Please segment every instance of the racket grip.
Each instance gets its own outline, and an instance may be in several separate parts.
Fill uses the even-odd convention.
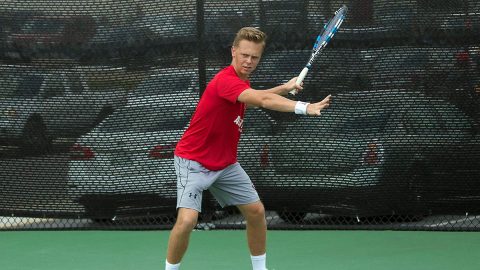
[[[307,74],[309,70],[307,67],[304,67],[300,74],[299,75],[296,81],[296,84],[300,86]],[[297,89],[294,89],[289,92],[289,93],[293,95],[297,94],[298,93]]]

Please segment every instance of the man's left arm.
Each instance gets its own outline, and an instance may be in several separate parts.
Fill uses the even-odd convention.
[[[286,96],[292,89],[296,89],[299,91],[303,90],[303,86],[297,86],[296,83],[297,77],[295,77],[291,79],[291,80],[284,84],[265,90],[260,90],[263,92],[275,94],[282,96]],[[250,105],[252,104],[247,104],[247,108],[256,108],[259,106]]]

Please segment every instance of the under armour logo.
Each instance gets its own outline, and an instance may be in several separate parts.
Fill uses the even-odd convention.
[[[197,198],[197,194],[189,193],[189,198],[192,198],[192,196],[195,200]]]

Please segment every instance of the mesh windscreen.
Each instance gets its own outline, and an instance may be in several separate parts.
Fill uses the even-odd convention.
[[[0,7],[0,228],[11,229],[40,228],[169,228],[175,220],[177,195],[173,151],[184,131],[208,82],[217,72],[231,63],[231,45],[237,31],[245,25],[260,28],[269,36],[260,63],[250,79],[252,88],[262,90],[277,86],[298,75],[309,59],[316,36],[338,8],[345,4],[349,9],[345,22],[313,65],[304,81],[304,91],[290,99],[317,103],[331,93],[333,103],[317,118],[257,108],[248,109],[238,152],[238,160],[252,180],[266,208],[269,228],[361,228],[478,230],[480,206],[480,36],[480,2],[473,0],[328,0],[324,1],[292,0],[180,0],[176,1],[150,0],[21,1],[3,0]],[[204,191],[203,210],[198,228],[243,228],[245,221],[234,207],[221,208],[210,193]]]

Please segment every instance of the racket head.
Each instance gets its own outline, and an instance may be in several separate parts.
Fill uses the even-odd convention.
[[[346,16],[348,9],[346,5],[344,5],[336,11],[334,17],[327,22],[319,35],[318,35],[313,47],[311,56],[307,64],[298,77],[296,83],[296,84],[300,86],[316,58],[325,47],[338,30],[340,26],[343,22]],[[296,88],[289,92],[294,96],[297,92]]]
[[[343,5],[341,8],[336,11],[334,17],[327,22],[319,35],[318,35],[312,50],[313,53],[315,53],[322,49],[328,43],[338,30],[345,19],[348,9],[346,5]]]

